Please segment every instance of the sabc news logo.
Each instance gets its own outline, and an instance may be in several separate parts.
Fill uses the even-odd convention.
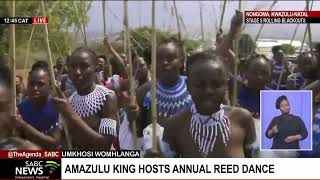
[[[32,177],[37,179],[38,178],[47,178],[51,175],[61,166],[60,164],[54,161],[25,161],[23,165],[24,166],[16,167],[15,168],[15,175],[21,177]]]

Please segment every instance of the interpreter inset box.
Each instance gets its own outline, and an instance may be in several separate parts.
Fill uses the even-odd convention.
[[[277,90],[264,90],[260,92],[260,121],[261,133],[260,131],[261,142],[260,149],[265,150],[312,150],[312,91],[305,91],[299,90],[295,91]]]

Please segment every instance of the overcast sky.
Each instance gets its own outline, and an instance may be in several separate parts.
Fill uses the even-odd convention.
[[[195,37],[200,37],[200,3],[203,4],[204,27],[206,38],[211,37],[215,34],[216,27],[219,22],[222,9],[223,1],[176,1],[178,12],[183,18],[186,28],[185,34]],[[151,26],[151,1],[129,1],[129,23],[130,27]],[[175,17],[172,14],[173,1],[156,1],[156,22],[158,28],[177,32]],[[107,14],[107,28],[108,34],[118,32],[123,28],[122,24],[123,14],[123,1],[107,1],[107,6],[106,10]],[[88,13],[90,20],[87,30],[89,38],[98,38],[103,36],[102,4],[101,1],[94,1],[91,8]],[[273,38],[290,39],[297,24],[288,24],[290,25],[280,24],[276,25],[266,24],[261,34],[261,38]],[[274,10],[304,10],[306,1],[279,1],[274,8]],[[247,10],[268,10],[273,1],[260,1],[242,1],[242,11]],[[223,26],[226,32],[230,25],[230,20],[236,9],[238,9],[238,1],[228,1],[227,3]],[[320,31],[320,24],[312,24],[312,33],[314,41],[319,41],[320,37],[320,33],[315,33]],[[259,29],[260,25],[246,25],[245,31],[254,37]],[[305,25],[301,23],[296,38],[297,40],[301,40],[305,29]],[[313,6],[313,10],[320,10],[320,2],[316,1]]]

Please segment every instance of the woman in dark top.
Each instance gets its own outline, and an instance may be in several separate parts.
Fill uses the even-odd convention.
[[[48,64],[44,61],[38,61],[33,65],[29,74],[27,91],[28,97],[25,101],[18,105],[19,114],[20,114],[22,118],[15,122],[18,129],[21,135],[27,139],[35,143],[44,149],[57,149],[60,145],[60,137],[61,133],[59,125],[59,113],[54,106],[53,102],[49,96],[50,92],[50,83],[49,68]]]
[[[282,114],[279,116],[273,118],[266,131],[265,134],[269,139],[273,138],[273,143],[271,149],[300,149],[299,142],[300,141],[304,140],[308,135],[305,125],[301,118],[297,116],[290,114],[290,108],[289,103],[287,97],[283,95],[278,98],[276,102],[276,108],[280,110]]]

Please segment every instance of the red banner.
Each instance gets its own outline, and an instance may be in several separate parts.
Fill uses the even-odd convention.
[[[0,159],[61,159],[61,151],[55,150],[0,150]]]

